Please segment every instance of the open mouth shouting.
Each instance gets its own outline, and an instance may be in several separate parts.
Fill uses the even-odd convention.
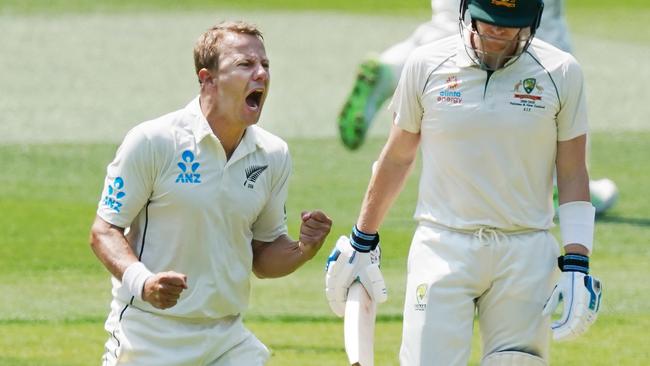
[[[260,110],[264,99],[264,89],[262,88],[258,88],[250,91],[246,97],[245,100],[248,107],[253,110],[258,111]]]

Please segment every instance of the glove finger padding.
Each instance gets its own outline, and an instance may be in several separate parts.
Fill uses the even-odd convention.
[[[327,260],[326,274],[325,278],[326,290],[325,290],[329,305],[333,312],[340,317],[343,317],[345,310],[345,303],[347,299],[348,290],[356,276],[353,272],[355,267],[352,263],[352,258],[355,253],[354,249],[350,246],[349,241],[346,237],[341,236],[337,242],[335,247]]]
[[[569,340],[573,339],[586,332],[591,325],[595,322],[600,304],[601,294],[600,281],[588,275],[578,272],[563,272],[560,281],[553,292],[544,309],[543,315],[551,315],[560,302],[563,302],[563,313],[560,319],[552,323],[553,338],[558,341]]]
[[[384,279],[379,267],[379,263],[373,263],[363,268],[359,273],[359,280],[375,303],[384,303],[387,299],[387,291]]]

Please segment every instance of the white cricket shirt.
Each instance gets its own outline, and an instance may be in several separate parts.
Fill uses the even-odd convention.
[[[176,306],[166,310],[156,309],[147,303],[133,300],[133,305],[150,312],[189,318],[217,318],[240,313],[247,308],[253,255],[251,240],[270,241],[287,232],[284,204],[287,198],[291,161],[286,142],[256,126],[248,127],[242,140],[228,162],[221,144],[210,128],[200,109],[198,96],[183,109],[136,126],[127,135],[108,168],[104,189],[97,213],[103,220],[120,227],[129,228],[126,236],[136,255],[153,272],[174,271],[187,274],[188,288],[182,294]],[[113,296],[128,304],[133,298],[117,279],[113,278]]]
[[[552,194],[557,141],[569,140],[588,132],[582,71],[572,56],[540,40],[534,40],[526,53],[513,63],[493,73],[488,81],[488,73],[474,65],[467,53],[459,34],[419,48],[410,55],[390,106],[396,117],[395,124],[406,131],[421,134],[422,169],[415,218],[459,229],[475,229],[481,226],[495,227],[503,230],[546,229],[552,226],[553,211]]]

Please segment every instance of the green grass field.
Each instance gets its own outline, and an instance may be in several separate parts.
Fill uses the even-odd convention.
[[[196,36],[218,18],[253,18],[265,31],[274,79],[262,124],[289,141],[295,163],[288,209],[291,233],[296,235],[301,209],[322,207],[335,221],[327,246],[313,261],[285,279],[255,280],[246,323],[273,352],[270,366],[319,365],[345,365],[341,322],[329,311],[323,292],[323,263],[336,236],[347,233],[356,216],[369,176],[354,174],[356,166],[368,167],[382,146],[388,120],[382,114],[373,129],[373,138],[358,153],[344,151],[336,136],[335,117],[354,74],[356,63],[370,51],[378,51],[403,37],[428,16],[428,1],[407,1],[397,16],[388,16],[403,3],[396,0],[331,1],[326,4],[293,0],[248,1],[245,8],[237,1],[191,0],[182,10],[172,1],[144,1],[135,6],[129,1],[94,2],[81,0],[35,1],[4,0],[0,6],[0,31],[7,35],[0,44],[0,168],[0,292],[0,366],[70,366],[99,364],[106,335],[102,327],[109,305],[109,276],[87,246],[88,230],[94,214],[106,166],[127,129],[140,121],[180,107],[196,93],[191,62],[191,46]],[[641,0],[618,2],[612,10],[606,1],[569,1],[569,14],[577,55],[586,70],[592,126],[591,177],[609,177],[617,183],[621,193],[618,205],[597,221],[593,273],[603,279],[605,296],[598,322],[587,335],[572,343],[553,344],[553,365],[650,365],[647,343],[650,324],[650,246],[650,217],[649,184],[650,128],[647,124],[650,73],[646,65],[650,35],[635,29],[650,15],[650,5]],[[376,339],[376,365],[398,365],[406,254],[414,226],[411,216],[416,196],[417,177],[413,175],[382,228],[383,270],[389,284],[390,300],[380,307]],[[480,346],[475,338],[471,365],[478,365]],[[294,34],[288,24],[310,30],[309,35]],[[620,53],[620,57],[604,59],[603,47],[611,54]],[[350,33],[367,34],[367,38],[350,37]]]

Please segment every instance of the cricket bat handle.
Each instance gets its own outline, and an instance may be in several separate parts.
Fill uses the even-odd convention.
[[[349,362],[354,366],[374,366],[374,334],[376,315],[376,306],[361,283],[355,281],[349,289],[346,305],[344,319],[344,335],[345,347]]]

